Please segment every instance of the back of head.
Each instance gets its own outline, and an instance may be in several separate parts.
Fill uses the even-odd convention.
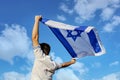
[[[49,44],[45,43],[42,43],[40,44],[41,48],[46,55],[49,55],[50,49],[50,48]]]

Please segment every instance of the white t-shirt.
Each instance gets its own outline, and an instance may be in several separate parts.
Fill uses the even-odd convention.
[[[52,80],[52,75],[54,74],[55,70],[59,69],[59,67],[60,69],[62,65],[55,62],[51,60],[50,56],[44,54],[40,47],[41,46],[38,46],[34,48],[34,51],[35,59],[32,71],[31,80]]]

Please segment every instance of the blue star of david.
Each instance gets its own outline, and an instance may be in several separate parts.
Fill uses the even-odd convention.
[[[74,41],[78,38],[76,37],[81,37],[81,35],[80,35],[82,32],[78,30],[73,30],[75,31],[69,30],[66,31],[68,32],[67,37],[68,37],[72,38]],[[74,33],[76,34],[73,34]]]

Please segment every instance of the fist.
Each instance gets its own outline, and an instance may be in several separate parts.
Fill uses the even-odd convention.
[[[72,59],[71,62],[73,65],[76,61],[76,59]]]
[[[40,21],[42,18],[41,14],[40,16],[37,16],[39,15],[35,16],[35,21]]]

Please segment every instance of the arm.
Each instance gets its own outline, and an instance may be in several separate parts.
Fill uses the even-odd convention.
[[[35,16],[35,20],[32,33],[32,40],[33,46],[38,46],[39,44],[39,40],[38,42],[39,36],[39,21],[43,18],[40,16]]]
[[[75,63],[76,61],[77,60],[73,59],[71,61],[63,63],[62,66],[62,68],[67,67]]]

